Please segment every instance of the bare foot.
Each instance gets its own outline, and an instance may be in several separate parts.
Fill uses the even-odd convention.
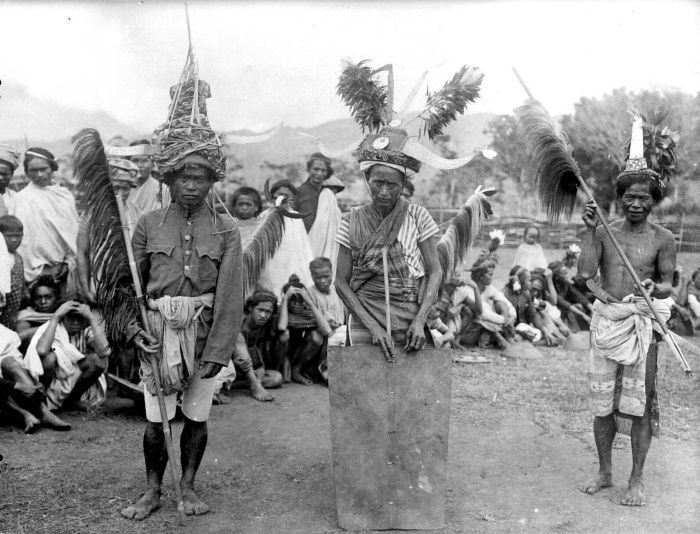
[[[148,517],[152,513],[161,507],[160,491],[149,490],[142,495],[136,503],[121,510],[121,515],[126,518],[132,520],[141,521]]]
[[[630,506],[644,506],[646,503],[646,497],[644,491],[644,485],[642,480],[629,480],[628,489],[625,494],[620,500],[620,504]]]
[[[195,494],[194,490],[190,489],[182,488],[183,502],[186,515],[202,515],[207,513],[210,511],[209,506],[199,499]]]
[[[50,411],[46,405],[42,405],[40,412],[40,420],[43,425],[58,431],[68,431],[71,429],[71,425],[61,419]]]
[[[36,418],[33,414],[28,413],[23,416],[25,425],[24,432],[26,434],[30,434],[36,431],[40,427],[40,422],[38,418]]]
[[[308,386],[313,385],[313,381],[309,378],[301,373],[298,369],[292,369],[291,380],[300,384]]]
[[[257,383],[252,385],[250,389],[251,396],[256,400],[262,402],[267,402],[272,401],[276,398],[264,388],[261,384]]]
[[[589,494],[594,494],[604,488],[612,487],[612,475],[599,475],[597,479],[591,481],[579,486],[579,490],[584,493]]]

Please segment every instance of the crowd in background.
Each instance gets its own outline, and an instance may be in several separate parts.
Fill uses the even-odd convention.
[[[95,306],[95,291],[90,265],[92,254],[86,224],[81,218],[79,190],[70,191],[53,180],[59,164],[50,151],[34,146],[22,154],[10,147],[0,146],[0,395],[0,418],[18,421],[28,433],[42,425],[65,431],[71,427],[56,415],[62,409],[91,409],[107,399],[107,372],[125,381],[138,382],[137,360],[131,347],[118,347],[106,337],[103,321]],[[273,400],[270,390],[292,381],[305,385],[328,382],[327,347],[346,344],[346,310],[333,285],[338,247],[335,238],[342,216],[335,197],[345,186],[334,176],[331,161],[317,152],[307,159],[308,179],[298,186],[285,179],[270,184],[268,199],[253,187],[241,187],[222,203],[213,202],[213,208],[227,213],[236,220],[245,250],[272,210],[282,202],[292,207],[297,217],[285,217],[283,239],[259,276],[259,284],[245,302],[243,325],[228,367],[219,374],[215,402],[229,403],[228,388],[246,386],[257,401]],[[505,349],[517,341],[559,346],[574,332],[587,330],[595,296],[575,271],[580,248],[572,244],[560,258],[546,258],[536,226],[526,228],[505,285],[497,288],[494,278],[502,232],[492,232],[492,241],[468,270],[451,275],[431,311],[428,324],[436,346],[495,348]],[[170,205],[170,193],[159,179],[151,156],[147,154],[108,160],[113,191],[125,200],[126,226],[132,231],[141,215]],[[700,322],[700,268],[687,277],[680,267],[674,276],[670,328],[691,336]],[[414,190],[409,180],[402,195],[410,200]],[[14,180],[20,165],[29,181]],[[148,141],[138,140],[131,145],[149,145]]]

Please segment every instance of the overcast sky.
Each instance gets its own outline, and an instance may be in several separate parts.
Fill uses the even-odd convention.
[[[469,109],[474,112],[509,113],[525,97],[510,69],[517,66],[535,94],[555,114],[571,112],[580,96],[599,96],[621,85],[634,90],[676,88],[693,93],[700,91],[700,1],[635,1],[629,2],[367,2],[191,2],[189,6],[193,44],[201,75],[212,87],[209,112],[214,127],[265,129],[281,122],[294,126],[308,126],[349,115],[334,92],[343,59],[372,59],[377,66],[394,63],[397,103],[401,103],[425,69],[430,71],[426,83],[435,90],[463,64],[478,65],[485,73],[481,99]],[[187,32],[183,2],[21,3],[0,0],[0,79],[5,83],[23,84],[32,94],[64,104],[89,109],[100,109],[141,130],[149,130],[165,120],[169,101],[168,88],[177,81],[187,53]],[[423,89],[413,108],[423,105]]]

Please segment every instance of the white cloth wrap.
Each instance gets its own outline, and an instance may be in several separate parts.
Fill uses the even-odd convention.
[[[160,350],[159,369],[163,390],[166,395],[183,389],[185,381],[185,376],[193,376],[195,364],[195,349],[198,328],[197,319],[201,310],[205,308],[212,308],[214,295],[210,293],[196,297],[172,296],[164,296],[158,299],[148,299],[148,311],[147,316],[152,333],[161,344]],[[151,367],[147,362],[142,361],[141,372],[141,377],[151,395],[156,395],[156,389]],[[186,375],[182,366],[184,361]]]
[[[318,201],[317,213],[313,224],[308,234],[313,256],[314,258],[325,257],[332,261],[332,273],[335,274],[335,269],[339,245],[336,243],[335,238],[342,219],[342,215],[337,203],[336,197],[332,190],[328,188],[322,188]]]
[[[591,325],[591,340],[592,348],[605,358],[626,365],[633,365],[645,359],[652,339],[654,327],[653,315],[645,300],[640,297],[626,299],[626,302],[607,304],[597,300],[594,304]],[[655,298],[654,303],[662,319],[666,322],[670,317],[670,310],[667,304]]]

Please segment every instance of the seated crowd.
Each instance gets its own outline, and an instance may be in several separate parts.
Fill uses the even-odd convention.
[[[72,193],[51,179],[58,166],[52,154],[43,148],[29,148],[22,163],[30,182],[21,192],[12,191],[10,182],[20,163],[20,153],[0,145],[0,421],[15,420],[28,434],[42,425],[59,430],[71,429],[55,412],[68,409],[90,409],[106,401],[108,372],[122,381],[139,382],[134,347],[113,347],[107,338],[101,316],[93,306],[95,297],[90,271],[90,243]],[[273,208],[284,202],[299,212],[299,218],[285,218],[283,240],[259,277],[258,287],[246,299],[241,331],[231,355],[231,362],[217,377],[216,403],[228,403],[230,388],[247,387],[254,399],[264,402],[275,399],[269,391],[291,381],[305,385],[328,382],[327,347],[345,345],[347,312],[333,285],[337,248],[334,239],[341,217],[335,195],[345,187],[333,174],[329,159],[314,153],[307,162],[308,180],[298,187],[284,179],[270,185],[270,208],[256,189],[245,186],[235,191],[224,207],[237,222],[244,249]],[[436,346],[505,348],[519,340],[555,346],[562,344],[571,333],[588,329],[594,296],[575,271],[579,248],[572,244],[562,259],[548,262],[539,241],[539,228],[525,228],[525,242],[519,247],[505,285],[500,289],[493,282],[498,260],[496,251],[504,235],[499,231],[471,267],[468,279],[457,274],[448,279],[430,313],[428,324]],[[167,206],[171,199],[148,155],[109,161],[113,190],[125,200],[126,225],[131,231],[142,214]],[[700,323],[700,268],[687,278],[679,268],[673,283],[671,328],[690,335]],[[403,193],[408,199],[413,193],[412,187]]]

